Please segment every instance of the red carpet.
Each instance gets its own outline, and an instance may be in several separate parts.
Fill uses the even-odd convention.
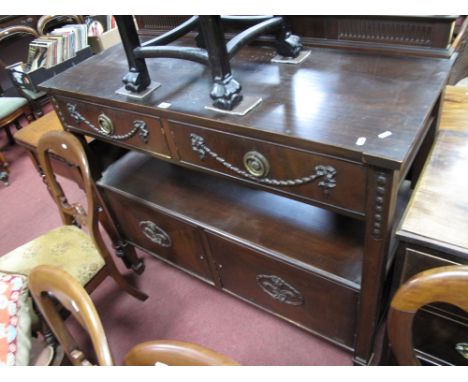
[[[117,364],[121,363],[125,352],[139,342],[155,339],[172,339],[197,343],[213,349],[230,357],[244,365],[351,365],[351,354],[343,351],[327,342],[209,286],[143,253],[147,269],[141,277],[135,276],[140,288],[151,296],[143,303],[121,292],[111,279],[107,279],[92,295],[102,319]],[[10,187],[0,186],[0,233],[0,255],[7,252],[60,224],[59,216],[54,204],[25,150],[17,146],[4,148],[5,157],[10,163]],[[6,141],[4,132],[0,132],[0,147],[5,147]],[[78,191],[73,187],[73,194],[78,195]],[[72,187],[69,182],[65,189]]]

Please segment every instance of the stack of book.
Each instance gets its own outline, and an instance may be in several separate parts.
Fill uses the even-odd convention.
[[[36,39],[31,42],[29,46],[28,56],[26,66],[27,71],[32,71],[42,67],[49,68],[71,58],[76,56],[76,52],[84,48],[88,45],[87,38],[87,26],[84,24],[71,24],[56,29],[47,35]]]

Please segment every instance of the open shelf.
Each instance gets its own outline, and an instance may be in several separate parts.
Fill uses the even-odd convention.
[[[223,180],[207,174],[191,171],[150,157],[142,153],[130,152],[108,168],[99,182],[100,186],[135,200],[149,207],[190,222],[209,231],[226,235],[237,241],[261,251],[267,251],[269,255],[300,268],[308,270],[355,289],[360,289],[361,270],[364,236],[364,222],[270,193]]]

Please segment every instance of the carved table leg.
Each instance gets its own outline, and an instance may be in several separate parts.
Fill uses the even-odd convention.
[[[123,81],[127,90],[136,93],[138,93],[144,90],[150,85],[151,81],[146,64],[144,59],[136,58],[134,54],[134,49],[140,46],[140,42],[133,18],[132,16],[115,16],[116,21],[125,51],[127,58],[129,68],[129,72],[123,77]]]
[[[200,28],[208,54],[210,66],[214,83],[210,96],[214,101],[213,105],[218,108],[226,110],[231,110],[240,103],[242,99],[241,90],[241,86],[232,76],[228,53],[227,53],[223,30],[221,24],[220,16],[199,16]]]
[[[303,47],[299,36],[293,35],[290,31],[288,26],[287,26],[285,18],[283,16],[283,24],[278,33],[276,39],[276,45],[277,53],[282,56],[287,57],[291,57],[296,58],[300,53]]]
[[[382,309],[382,297],[388,259],[388,252],[394,219],[398,189],[398,180],[393,172],[380,171],[379,169],[369,169],[368,173],[366,217],[366,226],[360,301],[358,315],[357,332],[354,356],[355,364],[367,365],[371,359],[380,313]]]

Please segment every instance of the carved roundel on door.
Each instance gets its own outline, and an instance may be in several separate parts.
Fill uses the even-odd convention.
[[[273,298],[287,304],[299,306],[304,304],[304,299],[302,295],[298,290],[288,283],[279,277],[274,275],[258,274],[256,277],[257,283],[263,291]]]
[[[139,224],[141,229],[143,233],[148,239],[157,244],[163,247],[171,247],[172,243],[170,236],[161,228],[157,225],[151,221],[141,221]]]

